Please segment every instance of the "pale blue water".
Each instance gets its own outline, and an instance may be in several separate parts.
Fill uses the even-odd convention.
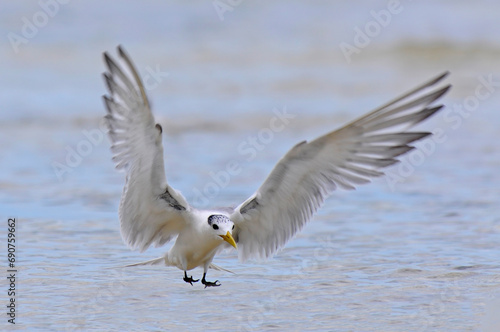
[[[500,82],[500,7],[495,1],[440,1],[401,1],[398,11],[348,62],[339,45],[343,42],[354,45],[356,26],[363,30],[375,20],[370,11],[388,11],[388,2],[323,2],[276,1],[271,3],[244,1],[225,13],[221,22],[212,1],[181,3],[71,1],[57,8],[52,3],[51,16],[16,50],[9,41],[9,32],[23,37],[23,19],[44,19],[40,3],[4,3],[0,14],[1,50],[0,98],[2,105],[0,128],[0,209],[5,226],[0,227],[1,242],[5,243],[7,217],[18,218],[18,283],[16,328],[23,330],[206,330],[463,331],[500,331],[500,207],[499,87],[481,88],[480,77]],[[451,70],[452,92],[443,100],[449,109],[420,127],[442,133],[426,143],[419,143],[421,154],[405,157],[402,164],[387,170],[392,180],[380,179],[353,192],[339,192],[329,199],[311,223],[274,258],[266,262],[239,263],[234,252],[217,257],[215,263],[234,271],[236,275],[210,271],[210,279],[220,279],[222,286],[213,290],[184,284],[180,270],[161,267],[118,268],[158,256],[169,248],[151,249],[143,254],[130,251],[120,238],[117,210],[124,177],[113,169],[109,144],[99,127],[104,111],[100,97],[104,93],[102,51],[115,52],[116,44],[124,44],[144,77],[159,70],[158,80],[150,80],[149,93],[158,120],[163,124],[167,174],[171,184],[199,206],[237,205],[257,188],[279,158],[296,142],[314,137],[333,129],[444,70]],[[276,108],[296,116],[250,160],[238,151],[238,146],[267,126]],[[230,160],[236,160],[242,172],[214,194],[206,195],[207,184],[215,182],[210,175],[224,170]],[[1,283],[2,306],[7,304],[7,284]],[[478,90],[491,92],[480,100],[475,97]],[[12,329],[3,313],[2,329]],[[54,165],[67,166],[57,176]]]

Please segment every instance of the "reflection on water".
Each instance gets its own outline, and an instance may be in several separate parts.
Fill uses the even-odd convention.
[[[498,86],[494,84],[490,95],[467,109],[467,101],[477,94],[478,77],[499,77],[498,25],[490,25],[498,4],[479,6],[460,0],[451,12],[447,1],[404,3],[405,8],[348,66],[337,45],[342,41],[352,42],[355,25],[363,26],[372,17],[366,4],[311,4],[281,1],[270,4],[240,3],[221,23],[211,3],[141,6],[125,3],[118,9],[98,4],[107,17],[95,17],[95,7],[71,2],[17,54],[6,53],[0,83],[3,106],[1,128],[0,210],[19,219],[19,325],[25,329],[80,330],[308,330],[364,331],[495,330],[498,313],[500,220],[498,205],[499,133]],[[152,267],[124,268],[120,266],[159,256],[168,248],[151,249],[144,254],[129,251],[120,238],[117,210],[124,177],[113,169],[108,142],[99,125],[104,111],[99,98],[105,91],[99,76],[103,68],[100,52],[112,49],[119,41],[125,44],[143,74],[156,67],[169,74],[149,91],[158,120],[163,125],[168,180],[193,202],[211,179],[210,173],[223,170],[231,159],[239,163],[241,174],[231,178],[228,186],[208,198],[211,206],[237,205],[257,188],[276,162],[295,142],[316,137],[363,113],[439,72],[449,69],[454,88],[445,101],[448,111],[423,125],[422,129],[442,132],[441,140],[427,150],[422,160],[408,158],[388,171],[403,177],[396,184],[383,179],[352,192],[336,192],[311,223],[272,260],[240,264],[234,251],[217,256],[215,263],[233,271],[235,275],[210,270],[210,279],[220,279],[222,287],[204,290],[200,285],[188,286],[182,280],[182,272],[172,268]],[[278,108],[295,116],[252,158],[238,152],[238,146],[267,126]],[[2,14],[2,27],[11,32],[21,29],[16,17],[28,16],[40,8],[11,4]]]

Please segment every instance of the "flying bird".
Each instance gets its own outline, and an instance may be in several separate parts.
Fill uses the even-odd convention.
[[[162,138],[162,127],[155,121],[143,83],[131,59],[122,47],[118,46],[119,63],[105,52],[104,57],[107,70],[103,75],[109,92],[103,97],[107,112],[105,118],[109,131],[114,162],[117,169],[126,171],[126,178],[119,209],[122,238],[129,246],[142,252],[152,245],[159,247],[175,239],[175,243],[163,257],[132,265],[162,264],[177,267],[184,272],[183,281],[192,284],[199,281],[186,273],[197,267],[203,267],[202,283],[207,287],[220,285],[219,281],[206,281],[208,269],[226,270],[212,263],[215,255],[223,249],[236,247],[240,261],[252,258],[268,258],[281,248],[307,223],[329,195],[338,188],[352,189],[384,174],[383,169],[398,162],[398,157],[414,149],[411,143],[429,136],[430,132],[410,131],[411,127],[423,121],[438,112],[443,106],[434,103],[450,89],[451,85],[436,87],[449,73],[444,73],[338,129],[310,141],[303,141],[292,147],[278,162],[262,185],[246,200],[234,208],[202,210],[194,208],[181,193],[170,186],[165,175]]]

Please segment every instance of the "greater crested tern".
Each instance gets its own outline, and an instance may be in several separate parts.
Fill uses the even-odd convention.
[[[144,251],[152,245],[158,247],[176,238],[173,247],[162,257],[133,265],[162,264],[176,267],[184,271],[184,281],[191,284],[199,280],[187,275],[187,271],[202,266],[204,270],[201,282],[206,286],[220,286],[219,281],[211,282],[205,279],[209,268],[226,271],[212,263],[215,255],[223,249],[232,247],[237,248],[239,259],[243,261],[250,258],[268,258],[281,248],[306,224],[328,196],[337,188],[354,189],[356,185],[368,183],[370,179],[384,175],[382,169],[398,162],[398,157],[414,149],[411,143],[429,136],[430,132],[408,130],[438,112],[444,105],[434,105],[452,86],[434,87],[448,75],[448,71],[340,128],[309,142],[303,141],[293,147],[277,164],[257,191],[236,208],[201,210],[192,207],[181,193],[170,186],[165,176],[162,137],[162,128],[154,119],[143,83],[130,58],[122,47],[118,45],[118,52],[123,68],[105,52],[104,56],[107,72],[103,74],[109,94],[103,97],[107,111],[105,118],[108,127],[115,167],[126,172],[126,178],[119,209],[122,237],[131,248]]]

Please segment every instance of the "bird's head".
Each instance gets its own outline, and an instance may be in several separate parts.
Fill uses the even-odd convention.
[[[228,217],[221,215],[212,215],[208,217],[208,224],[211,228],[212,232],[217,236],[221,238],[232,246],[237,249],[236,243],[232,236],[232,232],[234,228],[234,224]]]

